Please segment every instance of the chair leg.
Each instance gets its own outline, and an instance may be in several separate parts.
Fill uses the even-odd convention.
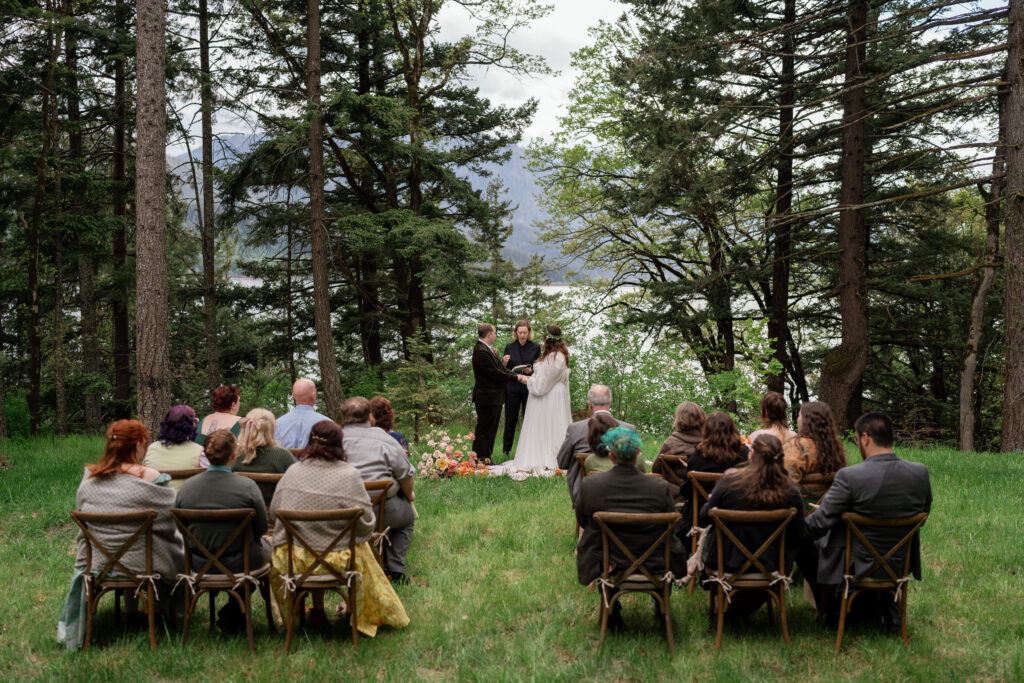
[[[909,586],[904,584],[899,607],[899,611],[901,626],[901,632],[905,647],[909,646],[909,640],[907,622],[907,595]]]
[[[264,602],[268,627],[271,631],[276,633],[277,630],[275,620],[272,613],[271,596],[268,580],[265,579],[260,582],[259,590]]]
[[[253,617],[251,607],[251,587],[247,582],[243,589],[244,598],[243,603],[244,615],[246,623],[246,629],[250,652],[255,654]]]
[[[295,617],[295,593],[287,589],[286,612],[286,654],[290,653]]]
[[[788,631],[786,604],[786,587],[784,583],[780,586],[779,599],[779,609],[781,626],[785,644],[788,648],[791,644],[790,637]]]
[[[723,636],[724,621],[725,603],[724,588],[720,585],[716,585],[717,595],[717,627],[715,648],[716,652],[720,650]]]
[[[841,600],[840,614],[835,647],[835,652],[839,652],[841,648],[842,640],[850,598],[844,596]]]
[[[352,633],[353,645],[355,650],[358,651],[358,618],[355,593],[353,589],[349,588],[346,594],[346,599],[348,600],[350,613],[350,625]]]
[[[147,608],[150,644],[152,652],[156,650],[156,629],[155,620],[156,602],[155,587],[151,582],[147,587]]]
[[[114,615],[115,623],[120,624],[121,620],[121,611],[120,606],[122,593],[122,589],[114,589],[113,593],[114,595]],[[127,609],[127,596],[125,597],[126,605],[126,611]]]
[[[208,590],[209,612],[209,629],[212,634],[215,624],[215,590]]]
[[[91,640],[95,610],[95,606],[93,603],[92,591],[87,584],[86,591],[86,602],[87,606],[86,617],[86,629],[83,648],[83,651],[88,650]]]
[[[186,644],[189,636],[189,629],[192,613],[198,600],[198,596],[195,595],[191,587],[187,587],[186,590],[185,611],[183,624],[182,643],[183,647]]]
[[[669,590],[667,586],[663,594],[663,601],[662,610],[664,618],[669,648],[670,653],[674,653],[674,645],[670,607],[670,597]]]
[[[603,644],[606,635],[608,615],[609,608],[605,604],[605,598],[603,593],[601,593],[599,610],[600,632],[598,646],[599,649]]]
[[[774,600],[774,592],[770,593],[770,598],[767,602],[767,611],[769,626],[774,626],[774,608],[773,604]]]

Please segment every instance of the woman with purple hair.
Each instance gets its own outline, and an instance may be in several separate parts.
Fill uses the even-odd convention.
[[[194,409],[187,405],[176,405],[169,410],[162,421],[155,441],[148,446],[143,464],[154,469],[162,471],[208,467],[209,463],[200,445],[194,441],[198,422]],[[181,486],[182,480],[174,480],[169,484],[177,490]]]

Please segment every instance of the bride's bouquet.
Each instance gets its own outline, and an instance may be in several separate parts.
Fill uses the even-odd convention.
[[[419,454],[417,469],[420,476],[429,479],[435,479],[459,476],[485,476],[489,473],[487,466],[477,462],[477,453],[469,449],[475,436],[471,434],[450,436],[445,430],[436,429],[428,433],[425,440],[426,448],[413,450]]]

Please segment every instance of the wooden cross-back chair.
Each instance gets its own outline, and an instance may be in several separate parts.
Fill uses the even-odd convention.
[[[332,591],[339,593],[347,603],[350,614],[353,645],[358,648],[357,616],[355,595],[361,575],[355,570],[355,528],[363,512],[361,507],[327,510],[288,510],[278,509],[275,513],[278,521],[284,528],[287,563],[287,573],[283,574],[287,599],[287,612],[286,653],[290,652],[297,605],[300,609],[308,593]],[[325,548],[317,551],[299,530],[303,523],[317,523],[342,522],[342,526]],[[294,551],[297,544],[314,559],[302,573],[296,573]],[[332,552],[344,550],[347,546],[349,556],[345,567],[340,569],[330,564],[326,558]],[[342,540],[347,536],[347,544],[342,545]]]
[[[712,508],[709,512],[715,530],[717,546],[717,568],[715,574],[705,581],[717,584],[709,596],[711,611],[717,617],[716,652],[721,646],[726,607],[730,596],[739,590],[760,590],[771,596],[767,603],[769,622],[773,622],[772,601],[777,603],[780,615],[781,629],[786,646],[790,645],[786,608],[786,595],[789,578],[784,575],[786,564],[786,529],[798,513],[796,508],[762,511],[743,511]],[[771,533],[754,552],[736,537],[730,524],[775,524]],[[726,572],[724,568],[724,551],[726,539],[743,554],[745,561],[736,571]],[[770,572],[762,561],[774,543],[778,543],[777,570]]]
[[[388,492],[394,482],[388,479],[363,482],[371,501],[371,505],[374,509],[376,516],[376,526],[370,541],[374,555],[381,568],[385,568],[383,556],[384,544],[390,543],[389,534],[389,527],[385,527],[384,519]]]
[[[574,456],[578,463],[580,468],[580,476],[582,477],[587,476],[584,465],[586,460],[593,453],[586,452],[578,453]]]
[[[872,590],[890,593],[898,605],[901,633],[905,646],[909,644],[909,640],[906,622],[907,594],[906,584],[911,579],[910,568],[912,557],[913,541],[926,521],[929,514],[923,512],[906,518],[870,518],[849,511],[841,515],[846,527],[843,573],[845,579],[841,602],[840,615],[835,650],[840,652],[846,617],[855,598],[864,591]],[[906,530],[883,555],[878,548],[867,539],[864,533],[864,527],[877,527],[894,529],[901,528]],[[872,555],[873,563],[867,571],[853,576],[852,571],[852,551],[854,538]],[[897,572],[890,562],[901,549],[903,553],[902,565]]]
[[[701,472],[687,472],[687,477],[691,484],[691,530],[692,536],[691,555],[697,552],[699,538],[695,530],[699,529],[699,511],[704,502],[709,499],[711,491],[716,483],[722,478],[723,474],[719,473]],[[691,581],[688,590],[689,594],[693,592],[695,582]]]
[[[271,566],[269,562],[257,567],[251,567],[252,524],[256,513],[252,508],[222,509],[188,509],[174,508],[171,512],[185,540],[185,573],[179,576],[186,585],[186,607],[183,628],[182,645],[186,644],[189,634],[190,618],[200,597],[205,593],[209,595],[209,628],[213,631],[215,611],[215,595],[221,591],[227,592],[229,600],[235,599],[241,608],[246,622],[246,630],[250,651],[255,653],[251,599],[253,585],[258,589],[264,600],[268,625],[273,632],[276,628],[271,611],[269,581]],[[191,525],[204,523],[235,523],[236,527],[224,543],[215,550],[208,548],[192,532]],[[223,563],[222,556],[241,538],[244,557],[242,571],[233,571]],[[198,570],[194,569],[193,555],[204,565]]]
[[[681,489],[685,483],[687,456],[664,454],[659,454],[655,460],[655,467],[657,467],[657,463],[661,462],[661,472],[665,480]],[[684,497],[681,490],[675,497],[675,502],[679,504],[684,502]]]
[[[601,626],[599,648],[605,639],[608,619],[612,607],[623,594],[636,592],[649,594],[660,608],[664,619],[669,651],[674,651],[670,604],[670,591],[673,578],[670,571],[671,542],[674,536],[674,530],[681,518],[680,513],[632,513],[596,512],[592,518],[598,525],[601,535],[603,552],[602,561],[602,574],[599,580],[601,589],[600,622]],[[660,527],[661,531],[656,540],[640,552],[631,551],[614,531],[623,527]],[[612,544],[619,550],[630,564],[626,569],[612,574],[610,564]],[[661,575],[656,575],[647,565],[648,559],[663,550],[664,554]]]
[[[120,619],[120,594],[132,589],[135,595],[144,590],[151,650],[156,650],[155,623],[157,597],[153,569],[153,524],[158,514],[152,508],[136,512],[116,513],[92,513],[75,510],[70,511],[70,515],[83,534],[86,554],[85,576],[86,610],[86,629],[83,650],[87,650],[90,644],[95,617],[99,601],[106,593],[113,592],[115,597],[115,620]],[[135,528],[118,548],[108,547],[93,534],[91,528],[103,526]],[[144,543],[145,572],[141,573],[125,566],[122,560],[127,552],[138,542]],[[92,570],[94,555],[102,556],[102,567],[98,571]]]
[[[813,510],[806,503],[813,503],[816,505],[820,505],[832,484],[836,473],[832,473],[824,474],[816,473],[804,475],[799,482],[799,489],[805,501],[805,508],[804,514],[807,515]]]

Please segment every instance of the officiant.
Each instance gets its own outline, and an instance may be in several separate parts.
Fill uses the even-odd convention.
[[[513,329],[513,340],[504,347],[503,360],[506,368],[527,375],[531,374],[534,361],[540,356],[541,349],[538,343],[532,341],[533,332],[530,324],[526,319],[517,321]],[[506,386],[505,423],[502,450],[504,459],[508,459],[512,450],[516,430],[519,423],[521,414],[525,414],[526,405],[529,394],[527,386],[517,381],[509,381]]]

